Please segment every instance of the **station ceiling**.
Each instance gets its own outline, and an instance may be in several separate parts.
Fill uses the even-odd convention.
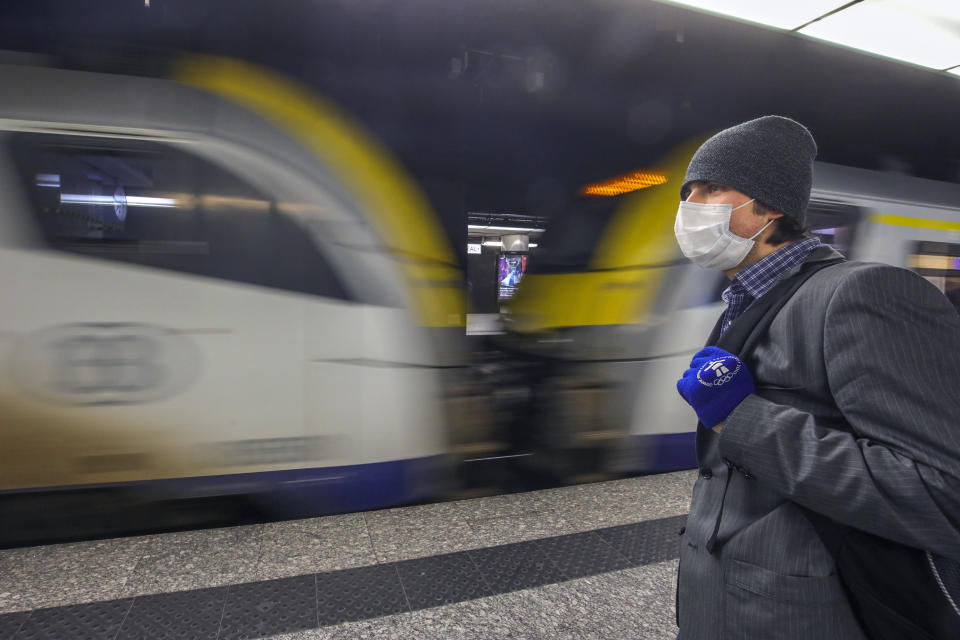
[[[760,0],[675,0],[675,4],[685,5],[779,29],[792,31],[851,48],[932,69],[960,75],[960,4],[954,0],[810,0],[800,3],[772,2]]]
[[[904,63],[815,37],[812,31],[842,18],[861,22],[856,12],[895,4],[878,0],[863,0],[796,32],[797,23],[837,9],[838,2],[803,3],[767,2],[762,5],[815,7],[779,26],[759,24],[760,15],[746,20],[654,0],[288,0],[282,3],[242,0],[139,0],[103,0],[96,11],[70,0],[36,0],[0,5],[0,49],[39,52],[61,65],[89,69],[162,74],[162,59],[171,52],[188,50],[247,59],[291,75],[340,105],[387,144],[436,201],[452,227],[462,227],[464,212],[518,214],[547,219],[587,184],[637,170],[655,169],[659,159],[682,141],[770,112],[793,117],[810,127],[819,143],[821,160],[871,169],[897,171],[939,180],[960,181],[960,79],[940,68]],[[444,205],[461,199],[462,207]]]

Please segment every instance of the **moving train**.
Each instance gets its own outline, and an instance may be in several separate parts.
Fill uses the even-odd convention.
[[[550,477],[588,477],[592,474],[666,471],[696,467],[694,440],[695,416],[676,392],[675,383],[694,353],[702,347],[723,307],[720,295],[729,282],[723,273],[699,268],[683,258],[674,239],[673,224],[686,165],[702,139],[696,139],[656,164],[666,182],[606,202],[582,201],[549,229],[541,242],[546,252],[536,257],[510,306],[503,349],[528,364],[532,401],[522,422],[538,424],[534,469]],[[960,311],[960,185],[817,162],[807,220],[810,232],[851,259],[881,262],[916,270],[941,290]]]
[[[947,182],[957,146],[952,79],[801,38],[651,0],[603,3],[557,0],[421,3],[234,0],[226,14],[215,0],[117,0],[100,10],[62,0],[0,7],[0,201],[0,546],[72,538],[374,508],[440,498],[489,462],[494,490],[500,461],[559,483],[693,466],[692,416],[672,386],[719,313],[723,277],[693,267],[680,257],[672,233],[680,176],[695,147],[712,130],[767,113],[784,113],[810,125],[823,146],[810,213],[812,231],[855,259],[879,260],[918,269],[957,303],[960,262],[960,184]],[[464,222],[472,215],[524,215],[549,221],[490,352],[465,337]],[[666,182],[625,196],[572,199],[585,182],[640,167],[662,173]],[[887,152],[931,180],[862,169]]]
[[[0,71],[0,194],[0,283],[4,310],[0,317],[0,525],[3,544],[32,541],[47,529],[68,537],[124,530],[164,504],[167,512],[155,522],[168,527],[200,515],[192,505],[235,497],[254,501],[259,513],[291,515],[365,509],[435,497],[451,473],[447,459],[458,379],[463,370],[464,297],[462,273],[428,203],[390,155],[337,108],[269,71],[223,57],[183,56],[174,63],[167,79],[10,65]],[[213,511],[204,517],[236,518]]]

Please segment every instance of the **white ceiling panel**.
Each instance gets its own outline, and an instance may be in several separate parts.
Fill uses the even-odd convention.
[[[674,0],[674,4],[680,4],[783,29],[794,29],[845,4],[845,0],[807,0],[803,1],[789,0]]]
[[[802,29],[800,33],[857,49],[936,69],[944,69],[960,64],[960,0],[864,0]]]

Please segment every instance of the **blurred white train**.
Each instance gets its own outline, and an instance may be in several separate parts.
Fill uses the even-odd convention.
[[[24,542],[52,528],[65,537],[129,529],[146,505],[171,504],[165,527],[198,519],[176,507],[203,498],[252,497],[262,510],[283,515],[367,509],[435,496],[449,472],[451,395],[463,362],[464,303],[462,273],[426,201],[391,158],[335,108],[262,69],[224,59],[185,56],[167,80],[21,66],[0,66],[0,300],[0,543]]]
[[[167,79],[0,65],[0,296],[0,545],[35,542],[44,536],[81,537],[149,528],[238,521],[238,509],[254,509],[256,518],[359,510],[439,497],[463,457],[510,460],[556,482],[695,467],[692,414],[676,393],[674,383],[719,316],[724,276],[692,266],[681,258],[672,233],[680,179],[698,140],[677,148],[657,165],[667,182],[629,195],[573,208],[552,222],[513,301],[500,348],[513,352],[514,383],[531,391],[492,418],[489,383],[468,377],[463,276],[447,238],[424,198],[389,155],[334,107],[267,71],[231,60],[191,56],[180,58]],[[960,307],[960,186],[818,163],[809,220],[813,232],[852,258],[881,261],[918,270]]]
[[[598,474],[652,472],[696,467],[693,414],[676,392],[676,380],[705,341],[723,308],[719,295],[729,282],[722,273],[700,269],[682,258],[672,232],[684,170],[700,139],[680,147],[658,164],[667,182],[612,200],[586,203],[552,224],[540,242],[546,253],[536,257],[512,304],[503,347],[531,364],[531,402],[517,422],[536,425],[533,468],[551,478],[590,478]],[[851,259],[882,262],[915,270],[940,289],[960,311],[960,185],[817,162],[808,219],[810,231]]]

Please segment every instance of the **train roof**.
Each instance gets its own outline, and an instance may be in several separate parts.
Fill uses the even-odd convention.
[[[943,182],[892,172],[868,170],[834,164],[815,162],[814,176],[813,197],[840,198],[844,196],[856,196],[871,200],[911,203],[960,210],[960,184]]]

